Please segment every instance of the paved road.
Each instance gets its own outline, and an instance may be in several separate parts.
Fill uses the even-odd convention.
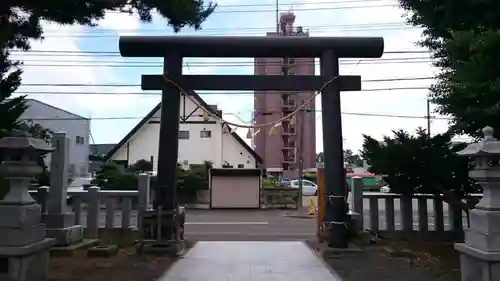
[[[197,240],[214,241],[228,240],[251,241],[291,241],[311,239],[315,237],[316,225],[316,219],[294,218],[287,216],[289,214],[294,214],[296,211],[270,210],[240,211],[215,210],[189,210],[187,214],[186,229],[186,236]],[[121,227],[121,214],[116,212],[114,222],[114,227]],[[385,215],[382,214],[379,218],[379,223],[380,229],[385,229]],[[106,213],[104,211],[100,213],[100,226],[104,227]],[[133,212],[131,220],[131,226],[135,227],[137,223],[137,215]],[[365,228],[370,228],[369,223],[369,216],[365,212],[364,219],[364,224]],[[396,216],[395,221],[396,229],[401,229],[401,221],[399,216]],[[414,229],[418,229],[418,216],[414,216]],[[429,218],[429,229],[433,230],[433,219]],[[83,214],[81,223],[85,226],[85,214]],[[449,228],[446,218],[445,220],[445,229]]]
[[[289,218],[283,211],[275,210],[235,211],[204,211],[198,210],[194,211],[190,210],[187,217],[186,230],[186,236],[194,238],[198,240],[242,240],[257,241],[276,240],[287,241],[311,239],[315,237],[315,220],[311,219]]]
[[[225,211],[211,210],[188,210],[185,230],[187,236],[198,240],[239,240],[262,241],[274,240],[289,241],[303,240],[315,237],[315,225],[316,221],[312,219],[292,218],[288,217],[284,211],[276,210]],[[116,212],[114,220],[114,227],[121,227],[121,214]],[[100,226],[104,228],[106,214],[104,210],[100,214]],[[131,226],[135,227],[137,224],[137,214],[133,211],[131,219]],[[83,211],[81,219],[81,224],[86,226],[86,215]]]

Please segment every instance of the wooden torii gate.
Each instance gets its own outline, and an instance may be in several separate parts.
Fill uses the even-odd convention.
[[[122,57],[164,57],[163,75],[142,75],[142,90],[162,90],[162,95],[158,163],[158,188],[156,192],[156,207],[163,211],[167,218],[171,217],[177,208],[176,197],[176,171],[178,155],[178,138],[181,91],[167,80],[164,76],[186,90],[212,90],[235,91],[247,90],[264,91],[301,91],[322,90],[321,96],[325,174],[325,196],[326,200],[325,223],[329,228],[328,243],[330,247],[347,248],[346,207],[344,202],[345,187],[340,95],[340,91],[357,91],[361,89],[361,76],[339,76],[339,58],[378,58],[382,56],[384,47],[383,38],[377,37],[242,37],[214,36],[121,36],[119,42],[119,49]],[[295,76],[211,75],[182,75],[183,61],[185,57],[214,58],[257,58],[261,57],[276,58],[284,57],[291,58],[320,58],[320,76],[301,75]],[[161,226],[164,236],[156,239],[172,239],[175,231],[169,224]]]

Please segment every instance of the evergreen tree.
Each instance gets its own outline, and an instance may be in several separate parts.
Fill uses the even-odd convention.
[[[431,101],[436,104],[439,113],[452,117],[451,128],[454,133],[471,135],[477,137],[481,135],[481,129],[486,126],[491,126],[495,128],[495,134],[500,137],[500,66],[498,62],[500,58],[500,19],[498,15],[500,11],[500,2],[493,0],[474,1],[466,0],[435,0],[431,1],[411,0],[399,0],[400,4],[408,13],[408,20],[412,25],[424,28],[424,40],[419,44],[429,49],[436,60],[435,65],[441,70],[438,76],[437,82],[431,89]]]
[[[149,23],[152,19],[152,12],[156,11],[166,19],[168,24],[176,33],[186,26],[199,29],[201,25],[214,10],[216,5],[211,3],[205,5],[203,0],[84,0],[80,1],[62,0],[28,1],[22,0],[6,0],[0,2],[0,133],[0,137],[10,134],[18,125],[17,120],[27,107],[24,96],[12,98],[12,95],[20,85],[22,72],[21,63],[9,59],[10,52],[15,49],[30,50],[29,39],[43,39],[43,32],[42,21],[55,22],[64,25],[80,24],[84,25],[95,26],[99,20],[104,18],[106,12],[110,11],[137,14],[142,21]]]

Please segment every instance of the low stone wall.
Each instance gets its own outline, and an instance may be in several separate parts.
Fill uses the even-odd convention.
[[[265,208],[297,208],[299,192],[298,190],[287,187],[281,188],[276,187],[272,188],[262,188],[260,194],[261,206]]]
[[[297,208],[299,191],[286,187],[282,188],[278,187],[273,188],[262,188],[260,192],[260,200],[262,208]],[[210,202],[210,190],[199,190],[197,194],[196,204],[204,205],[208,205]]]

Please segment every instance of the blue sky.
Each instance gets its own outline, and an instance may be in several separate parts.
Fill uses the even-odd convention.
[[[16,58],[25,60],[24,86],[19,91],[24,92],[73,92],[116,93],[112,95],[91,95],[57,94],[49,95],[33,94],[29,96],[90,118],[117,117],[130,117],[122,120],[92,120],[92,135],[95,143],[116,143],[146,114],[158,103],[160,97],[156,95],[125,95],[120,93],[141,92],[140,87],[85,87],[29,86],[29,84],[65,84],[70,83],[97,84],[139,84],[141,74],[161,74],[161,59],[121,58],[117,53],[104,56],[87,52],[117,52],[119,35],[172,35],[172,30],[156,15],[152,24],[141,24],[136,17],[111,12],[96,28],[77,26],[66,27],[46,24],[46,40],[33,43],[33,50],[46,53],[16,54]],[[402,10],[397,7],[395,1],[383,0],[339,0],[335,1],[299,0],[295,1],[280,1],[280,11],[294,10],[296,17],[296,25],[309,29],[311,36],[384,36],[386,51],[401,51],[422,50],[414,44],[420,37],[421,30],[405,26]],[[255,4],[238,0],[220,0],[218,9],[203,26],[203,30],[196,32],[186,29],[178,35],[238,35],[259,36],[275,29],[274,1],[255,0]],[[345,92],[341,94],[343,113],[367,113],[424,117],[426,113],[426,90],[400,90]],[[361,74],[363,80],[422,77],[433,77],[437,72],[428,62],[428,54],[387,54],[382,58],[386,61],[371,62],[352,60],[341,65],[341,74]],[[419,126],[426,126],[425,118],[377,117],[344,114],[343,121],[344,147],[356,150],[360,149],[363,133],[379,138],[395,129],[403,128],[412,130]],[[194,59],[187,60],[185,74],[226,74],[230,73],[253,74],[253,66],[243,59],[226,60],[216,59]],[[217,104],[226,114],[224,118],[233,122],[249,121],[253,104],[253,95],[209,94],[202,97],[210,104]],[[363,89],[413,87],[426,87],[432,83],[431,79],[384,82],[363,82]],[[317,112],[317,150],[322,151],[321,113]],[[446,120],[432,120],[432,133],[439,133],[446,129]],[[421,62],[399,63],[390,63],[401,58],[422,58]],[[103,67],[104,65],[125,65],[154,64],[150,67]],[[86,52],[77,56],[61,51]],[[240,128],[239,133],[245,137],[247,131]],[[49,64],[59,66],[39,66]]]

